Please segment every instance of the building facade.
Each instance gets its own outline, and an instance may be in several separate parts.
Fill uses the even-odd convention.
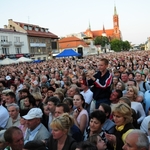
[[[26,57],[30,57],[30,55],[28,45],[27,35],[26,33],[18,32],[13,30],[5,29],[0,28],[0,59],[2,59],[6,57],[14,59],[16,59],[22,56]]]
[[[105,29],[104,25],[102,30],[100,30],[92,31],[90,26],[89,24],[89,28],[84,32],[85,38],[86,39],[93,39],[99,36],[107,36],[110,40],[114,39],[118,39],[121,40],[122,38],[121,32],[119,26],[119,17],[117,13],[116,6],[114,8],[113,23],[113,28],[111,29]]]
[[[145,50],[150,50],[150,37],[148,37],[146,42],[145,45]]]
[[[102,30],[100,30],[92,31],[90,26],[89,24],[89,28],[84,32],[76,33],[68,35],[65,37],[59,40],[59,48],[61,52],[64,49],[71,48],[75,50],[82,55],[82,56],[87,55],[97,54],[103,52],[101,45],[95,46],[93,41],[94,41],[95,38],[99,36],[106,36],[111,41],[113,39],[122,39],[121,32],[119,26],[119,17],[116,10],[116,7],[114,7],[113,24],[113,28],[111,29],[105,29],[104,25]],[[110,46],[109,44],[106,48],[106,51],[109,52],[110,52]]]
[[[50,58],[53,54],[53,52],[57,51],[58,49],[58,36],[50,32],[49,32],[48,28],[44,28],[37,25],[30,24],[26,23],[17,22],[12,20],[13,19],[9,19],[8,21],[8,25],[4,25],[4,28],[9,29],[20,32],[25,33],[27,36],[28,45],[29,53],[30,53],[32,57],[30,58],[37,60],[46,60]]]
[[[74,36],[70,37],[66,37],[59,40],[59,48],[60,52],[64,50],[65,49],[70,49],[70,48],[81,54],[81,56],[84,56],[92,54],[97,54],[97,48],[91,44],[92,45],[87,45],[87,43],[82,39],[80,39]]]

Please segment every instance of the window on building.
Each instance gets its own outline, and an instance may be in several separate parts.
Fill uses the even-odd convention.
[[[33,39],[31,37],[30,39],[30,43],[33,43]]]
[[[34,54],[34,47],[31,47],[31,53]]]
[[[39,39],[36,39],[36,43],[39,43]]]
[[[42,49],[43,54],[47,53],[46,52],[46,48],[44,46]]]
[[[28,30],[28,26],[25,25],[24,28],[26,30]]]
[[[20,37],[14,37],[14,41],[16,42],[20,42]]]
[[[39,50],[39,48],[37,47],[35,47],[34,52],[37,54]]]
[[[41,57],[36,58],[39,60],[41,60]]]
[[[52,49],[57,49],[57,42],[52,42]]]
[[[43,57],[43,60],[46,60],[46,57]]]
[[[35,31],[39,31],[39,28],[37,27],[35,27]]]
[[[44,29],[42,28],[39,30],[42,32],[44,32]]]
[[[8,55],[9,53],[9,48],[2,48],[2,50],[3,54]]]
[[[16,54],[20,54],[21,52],[21,48],[19,47],[17,47],[15,48]]]
[[[29,26],[29,30],[32,30],[32,26]]]
[[[45,32],[48,32],[48,29],[45,29]]]
[[[8,37],[6,36],[1,36],[1,42],[8,42]]]

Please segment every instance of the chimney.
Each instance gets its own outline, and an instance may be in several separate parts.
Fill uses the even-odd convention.
[[[7,25],[4,25],[4,29],[7,29]]]

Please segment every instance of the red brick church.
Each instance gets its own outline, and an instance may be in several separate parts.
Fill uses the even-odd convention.
[[[110,40],[115,39],[121,39],[121,32],[119,28],[119,17],[116,10],[116,5],[114,8],[113,23],[113,28],[111,29],[105,29],[105,28],[103,25],[103,30],[99,30],[93,31],[91,29],[89,25],[89,28],[83,33],[85,34],[87,38],[89,38],[93,39],[98,36],[107,36]]]

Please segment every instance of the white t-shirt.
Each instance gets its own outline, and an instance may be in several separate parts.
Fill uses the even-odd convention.
[[[81,93],[83,96],[85,100],[85,103],[90,104],[93,99],[93,93],[89,88],[86,92],[82,91]]]

